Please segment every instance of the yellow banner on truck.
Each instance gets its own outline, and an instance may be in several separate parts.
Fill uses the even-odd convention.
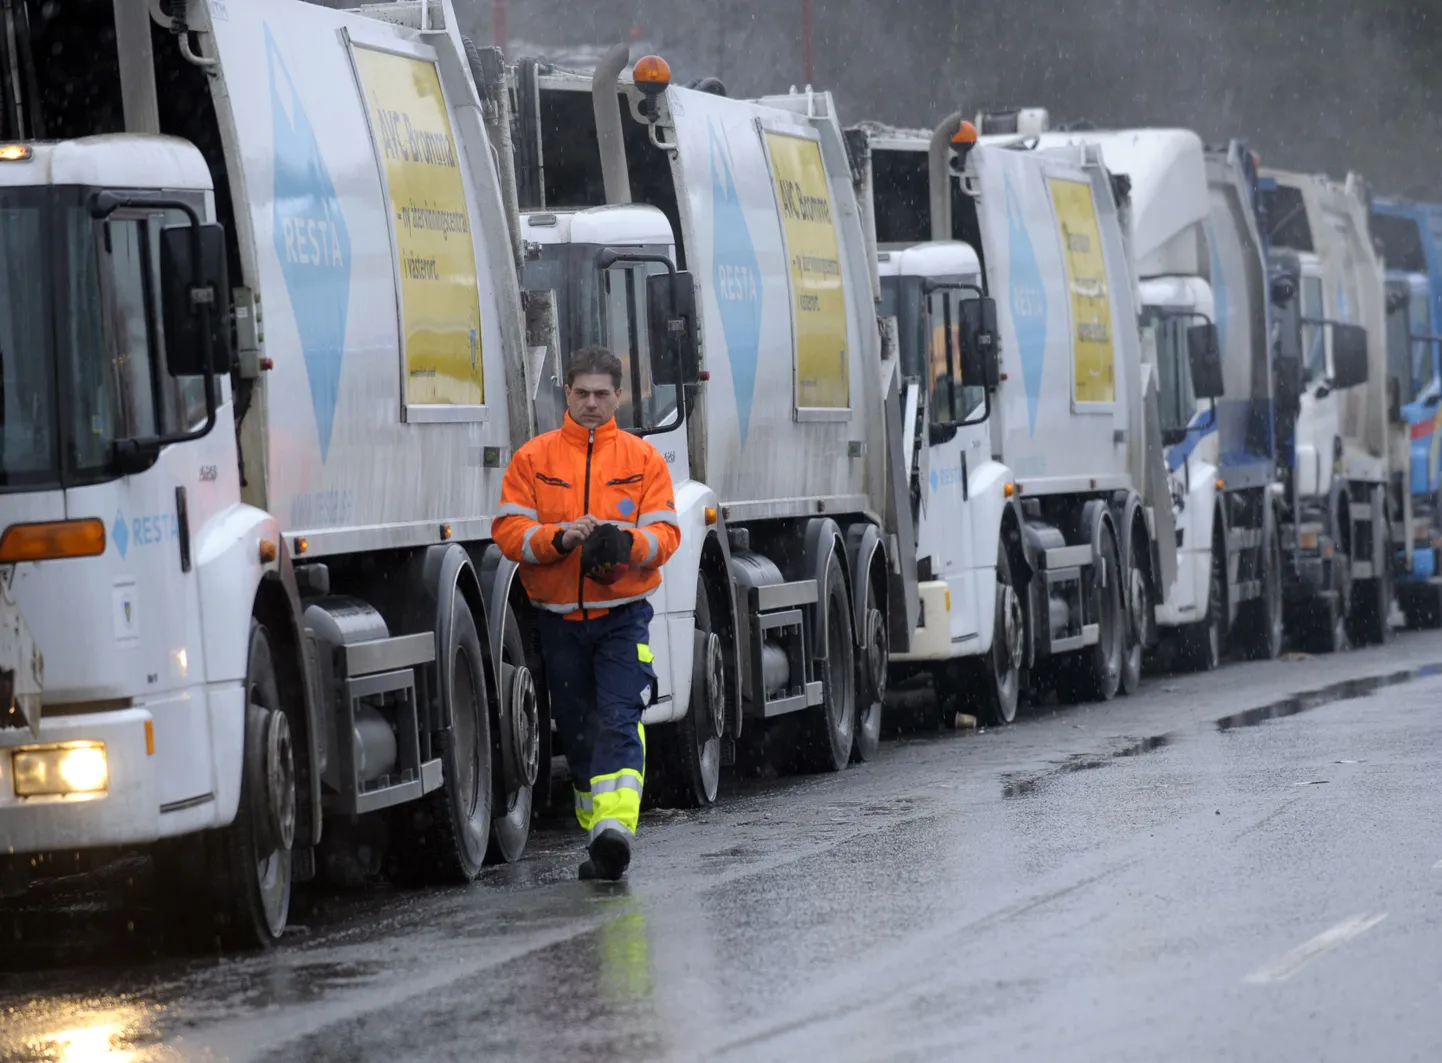
[[[796,404],[798,408],[850,409],[847,315],[838,239],[819,142],[805,137],[766,130],[765,134],[788,256],[795,325]]]
[[[455,139],[434,63],[357,46],[353,51],[375,143],[380,158],[392,212],[391,224],[401,288],[405,369],[404,405],[483,405],[485,400],[481,346],[481,319],[476,260],[469,213]]]
[[[1050,177],[1049,184],[1059,226],[1071,300],[1074,361],[1074,400],[1078,403],[1110,403],[1116,400],[1115,357],[1111,332],[1111,312],[1105,260],[1092,190],[1089,183]]]

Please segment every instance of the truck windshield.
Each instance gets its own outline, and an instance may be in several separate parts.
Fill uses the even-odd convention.
[[[979,386],[965,386],[961,379],[961,302],[977,297],[971,290],[941,289],[925,295],[922,278],[914,276],[882,277],[881,317],[896,317],[901,368],[904,377],[925,380],[930,422],[940,424],[969,420],[985,403],[985,389]],[[951,335],[951,361],[948,365],[947,339],[948,321]]]
[[[1197,403],[1191,373],[1187,342],[1187,329],[1190,319],[1149,308],[1147,317],[1155,329],[1156,340],[1159,390],[1159,420],[1163,436],[1187,431],[1196,410]]]
[[[537,396],[537,418],[542,430],[560,427],[565,413],[564,366],[572,351],[591,344],[607,347],[621,359],[623,371],[623,399],[615,417],[619,428],[641,434],[672,428],[679,423],[677,387],[656,384],[652,375],[647,320],[645,277],[666,271],[662,264],[623,262],[602,273],[595,267],[598,245],[544,245],[540,256],[527,262],[522,281],[528,290],[553,289],[556,293],[561,351],[558,364],[547,364],[542,380],[550,385]],[[652,254],[665,253],[662,247],[636,248]]]
[[[117,214],[104,224],[93,221],[84,205],[91,189],[57,187],[0,190],[0,390],[0,490],[27,490],[92,483],[115,477],[114,444],[121,439],[166,435],[191,428],[206,415],[202,378],[171,378],[162,368],[158,275],[159,241],[163,226],[176,220],[161,214]]]

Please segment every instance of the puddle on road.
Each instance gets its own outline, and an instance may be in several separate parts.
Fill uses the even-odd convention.
[[[1174,739],[1174,735],[1162,734],[1131,741],[1121,748],[1105,754],[1082,753],[1069,756],[1066,760],[1043,772],[1031,775],[1019,775],[1009,774],[1003,776],[1003,798],[1013,798],[1024,796],[1034,792],[1043,782],[1058,776],[1103,768],[1117,759],[1137,756],[1168,746]]]
[[[1239,728],[1256,726],[1267,721],[1296,715],[1322,706],[1369,696],[1382,689],[1433,676],[1442,675],[1442,664],[1430,664],[1414,669],[1403,670],[1383,675],[1350,679],[1311,691],[1289,696],[1270,704],[1227,716],[1216,721],[1217,730],[1224,732]]]
[[[1381,690],[1420,679],[1442,675],[1442,662],[1386,674],[1350,679],[1280,699],[1269,704],[1226,716],[1215,721],[1216,729],[1225,732],[1295,715],[1330,704],[1367,697]],[[1042,784],[1063,775],[1102,768],[1122,758],[1135,757],[1166,746],[1176,740],[1177,734],[1163,734],[1129,742],[1121,748],[1104,754],[1087,753],[1073,754],[1065,760],[1042,772],[1024,775],[1009,773],[1002,775],[1002,794],[1004,798],[1020,798],[1036,792]]]

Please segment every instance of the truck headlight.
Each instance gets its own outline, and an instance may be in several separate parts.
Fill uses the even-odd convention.
[[[94,793],[104,791],[108,785],[108,760],[104,744],[99,742],[75,742],[61,746],[24,748],[13,751],[12,760],[15,794],[21,797]]]

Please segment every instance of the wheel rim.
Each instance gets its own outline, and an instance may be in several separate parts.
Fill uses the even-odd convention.
[[[503,663],[503,672],[506,677],[508,716],[511,730],[512,748],[509,752],[514,776],[521,784],[511,794],[509,804],[513,808],[515,795],[519,790],[533,787],[539,772],[539,702],[534,675],[525,664]]]
[[[697,759],[700,767],[702,785],[708,800],[713,800],[719,783],[720,765],[720,740],[725,728],[725,706],[724,655],[720,637],[714,633],[706,633],[704,653],[703,703],[696,718]]]
[[[999,583],[997,590],[1000,628],[993,639],[994,680],[1003,715],[1003,723],[1014,720],[1019,682],[1020,663],[1022,659],[1024,626],[1019,597],[1010,583]]]
[[[251,835],[255,857],[256,882],[264,918],[271,937],[278,938],[283,931],[288,915],[292,859],[291,845],[294,835],[296,796],[293,748],[287,719],[282,711],[264,704],[260,683],[252,679],[248,712],[265,714],[265,721],[261,730],[262,748],[254,751],[262,760],[265,795],[253,795],[252,800],[264,800],[266,805],[252,821]]]
[[[889,634],[883,613],[878,609],[870,609],[868,613],[868,668],[870,676],[872,699],[878,703],[885,699],[888,684]]]
[[[282,712],[268,712],[265,730],[265,775],[267,787],[269,825],[273,841],[278,849],[287,850],[293,847],[296,822],[296,792],[292,738],[287,716]]]
[[[480,803],[478,781],[480,774],[479,752],[477,744],[476,698],[469,659],[463,649],[458,648],[454,656],[451,694],[452,712],[453,758],[456,775],[454,791],[461,803],[460,810],[467,821],[472,820]]]
[[[849,674],[852,664],[846,651],[850,648],[850,631],[849,620],[839,595],[831,594],[828,610],[828,672],[827,711],[833,733],[843,744],[850,745],[854,735],[854,716],[847,712]]]
[[[1104,636],[1107,641],[1106,669],[1109,677],[1119,677],[1124,650],[1125,634],[1121,618],[1122,606],[1122,589],[1119,578],[1108,579],[1102,595],[1102,605],[1100,619],[1105,629]],[[1111,556],[1106,559],[1115,564],[1115,552],[1110,550]]]

